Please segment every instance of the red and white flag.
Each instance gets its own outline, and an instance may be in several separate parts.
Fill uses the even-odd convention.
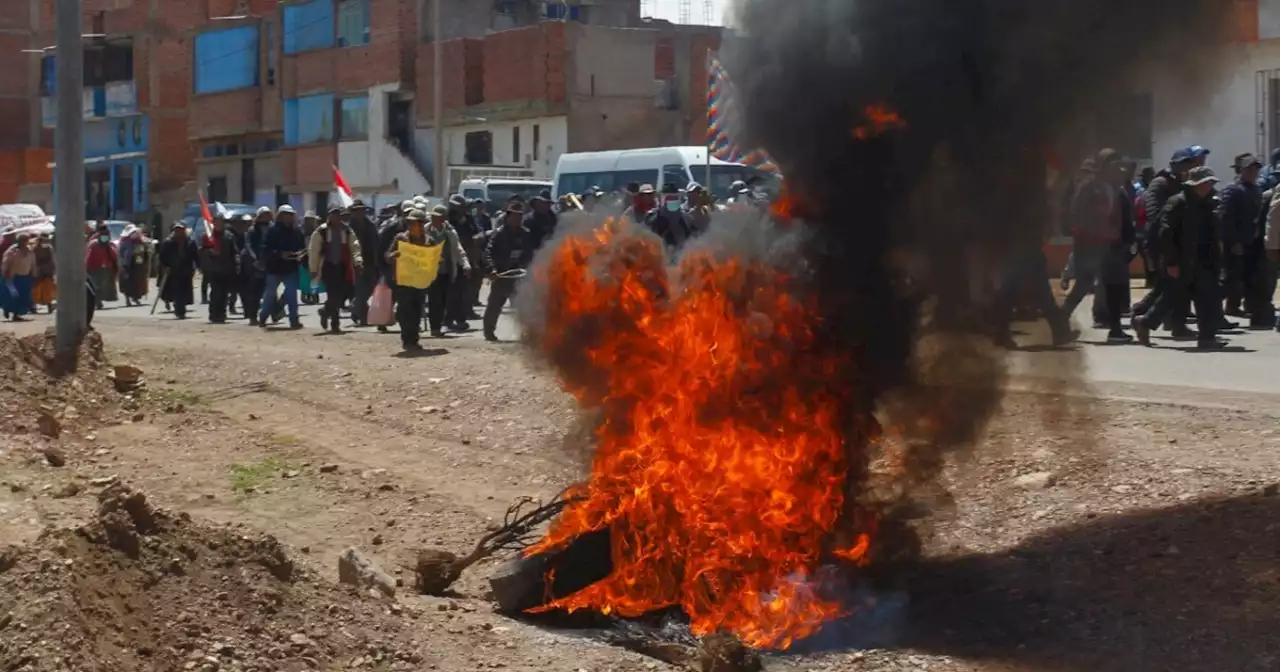
[[[348,208],[353,204],[354,200],[353,192],[345,180],[342,174],[336,165],[333,165],[334,175],[335,189],[339,202],[344,208]]]
[[[206,199],[203,190],[199,190],[199,194],[201,205],[201,218],[205,221],[202,244],[211,244],[213,240],[213,217]]]

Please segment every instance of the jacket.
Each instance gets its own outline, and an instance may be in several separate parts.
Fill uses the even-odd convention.
[[[1145,234],[1146,249],[1150,255],[1158,255],[1160,247],[1160,235],[1161,219],[1164,208],[1170,198],[1180,192],[1182,188],[1180,182],[1174,174],[1167,170],[1161,170],[1142,193],[1142,199],[1147,227]]]
[[[118,267],[118,251],[113,243],[100,243],[95,240],[88,243],[85,258],[86,269],[91,272],[107,268],[114,270]]]
[[[425,227],[428,245],[444,244],[440,262],[442,271],[447,271],[448,276],[451,280],[457,277],[460,271],[470,271],[471,266],[455,229],[446,222],[442,228],[438,230],[429,225]]]
[[[229,229],[224,228],[221,233],[211,233],[217,238],[204,238],[199,247],[199,253],[200,269],[203,274],[212,276],[217,275],[221,276],[236,275],[238,268],[238,252],[234,233]],[[215,243],[217,253],[215,254]]]
[[[484,250],[484,264],[496,274],[527,267],[531,263],[535,251],[533,234],[523,224],[515,228],[503,226],[495,230],[489,238]]]
[[[288,226],[276,221],[269,226],[264,237],[263,250],[263,260],[266,272],[271,275],[281,275],[298,274],[300,266],[300,260],[288,255],[292,255],[306,251],[306,243],[301,229],[296,226]]]
[[[260,225],[256,221],[246,233],[246,244],[243,250],[244,255],[248,257],[248,262],[253,269],[260,273],[265,272],[265,244],[267,232],[271,225],[270,223]]]
[[[1083,246],[1108,246],[1120,241],[1122,237],[1122,196],[1120,191],[1103,181],[1095,178],[1086,180],[1078,186],[1072,199],[1069,213],[1072,235],[1076,244]]]
[[[1221,268],[1219,227],[1216,226],[1213,199],[1208,197],[1201,199],[1183,192],[1169,199],[1161,216],[1160,254],[1164,267],[1178,266],[1182,272],[1179,277],[1189,282],[1192,270],[1213,272]]]
[[[1262,189],[1256,184],[1243,182],[1238,179],[1221,191],[1219,195],[1220,201],[1216,213],[1221,222],[1221,233],[1222,241],[1228,252],[1234,245],[1249,246],[1259,235],[1258,220],[1262,207]]]
[[[523,225],[533,236],[535,249],[553,236],[558,223],[557,215],[550,211],[543,213],[533,211],[526,214]]]
[[[327,222],[319,225],[310,237],[308,251],[309,271],[314,278],[320,278],[323,265],[328,260],[325,256],[328,252],[331,239],[331,227]],[[347,274],[348,280],[354,282],[356,270],[363,267],[362,245],[352,228],[344,225],[339,232],[344,257],[341,261]]]
[[[680,248],[692,235],[693,230],[682,212],[672,212],[656,209],[649,212],[645,219],[645,226],[660,237],[669,248]]]
[[[480,230],[475,218],[470,214],[454,211],[450,211],[448,222],[453,228],[462,242],[468,245]]]
[[[404,226],[404,219],[397,217],[390,220],[379,229],[377,243],[377,250],[378,266],[386,282],[391,286],[395,286],[394,262],[386,256],[394,249],[397,236],[405,231]]]
[[[361,257],[361,264],[357,265],[365,269],[376,269],[378,265],[378,226],[372,221],[366,217],[353,217],[349,223],[349,228],[353,231],[358,242],[358,250],[353,248],[352,253]]]

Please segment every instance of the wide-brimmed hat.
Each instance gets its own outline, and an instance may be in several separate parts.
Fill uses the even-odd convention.
[[[526,210],[523,202],[521,201],[514,200],[509,202],[504,212],[507,213],[525,214]]]
[[[414,208],[408,211],[408,212],[405,216],[405,221],[410,221],[425,222],[427,218],[426,214],[422,210]]]
[[[1215,183],[1219,181],[1213,170],[1207,166],[1201,166],[1192,169],[1188,174],[1188,177],[1184,184],[1192,187],[1201,185],[1207,183]]]
[[[277,217],[283,214],[291,214],[296,216],[296,210],[292,206],[288,204],[284,204],[279,207],[276,212]]]
[[[262,206],[256,211],[255,218],[260,217],[264,215],[270,216],[273,214],[271,208],[266,206]]]
[[[1236,156],[1234,166],[1237,170],[1242,170],[1248,167],[1261,167],[1263,164],[1261,160],[1255,155],[1250,153],[1246,153]]]
[[[342,206],[338,204],[333,204],[335,205],[330,205],[326,213],[330,215],[335,214],[342,214],[346,211]]]
[[[347,207],[347,212],[354,212],[361,211],[369,209],[367,205],[360,199],[354,199],[351,204],[351,205]]]
[[[637,193],[640,194],[655,194],[655,189],[652,184],[644,184],[639,186]]]
[[[444,204],[440,204],[435,206],[431,209],[431,216],[448,217],[448,209]]]
[[[460,194],[453,194],[448,201],[449,205],[453,206],[464,207],[468,204],[468,199]]]

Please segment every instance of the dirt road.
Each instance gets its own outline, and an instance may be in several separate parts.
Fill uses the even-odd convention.
[[[145,493],[150,503],[247,539],[268,532],[318,585],[312,604],[351,607],[351,616],[318,626],[304,618],[275,654],[245,657],[220,653],[266,634],[217,619],[170,655],[161,642],[137,669],[374,669],[626,671],[670,668],[657,660],[607,646],[574,632],[557,632],[498,616],[486,596],[488,563],[467,571],[450,598],[421,597],[402,587],[394,606],[364,595],[329,596],[322,586],[336,583],[338,555],[354,545],[409,585],[415,553],[430,547],[466,552],[518,496],[549,496],[582,474],[581,456],[568,448],[577,413],[549,375],[527,364],[517,346],[467,338],[428,342],[425,357],[401,358],[396,337],[367,332],[331,336],[123,318],[101,322],[110,359],[143,368],[149,387],[139,408],[111,408],[101,423],[68,421],[56,442],[29,429],[0,450],[0,544],[39,545],[43,529],[72,527],[94,517],[94,480],[110,477]],[[929,561],[861,596],[857,613],[794,652],[767,660],[772,670],[1268,670],[1280,667],[1275,598],[1280,597],[1280,499],[1280,435],[1277,398],[1266,395],[1100,384],[1071,398],[1046,399],[1038,392],[1013,392],[980,448],[948,470],[952,504],[940,507],[929,525]],[[397,652],[381,657],[349,645],[301,654],[296,641],[337,642],[360,622]],[[0,669],[100,669],[67,659],[55,665],[52,643],[36,660],[21,661],[13,643],[0,646]],[[1041,424],[1044,409],[1058,405],[1080,414],[1046,432]],[[2,617],[13,605],[0,595],[0,643],[17,628]],[[66,454],[59,468],[40,456],[53,444]],[[111,647],[138,647],[127,629],[111,639]]]

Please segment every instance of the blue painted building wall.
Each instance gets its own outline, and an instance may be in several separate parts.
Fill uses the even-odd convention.
[[[145,115],[89,120],[84,123],[83,137],[85,164],[86,217],[98,215],[93,209],[97,205],[93,200],[95,189],[90,180],[91,176],[100,177],[106,172],[104,204],[110,216],[118,218],[134,213],[143,213],[149,209],[147,154],[149,149],[149,120]],[[127,198],[121,191],[127,181],[132,181]],[[58,185],[55,174],[53,203],[57,202],[56,196]]]
[[[202,33],[195,38],[194,55],[194,93],[199,94],[215,93],[256,86],[258,82],[259,68],[259,27],[253,25]]]

